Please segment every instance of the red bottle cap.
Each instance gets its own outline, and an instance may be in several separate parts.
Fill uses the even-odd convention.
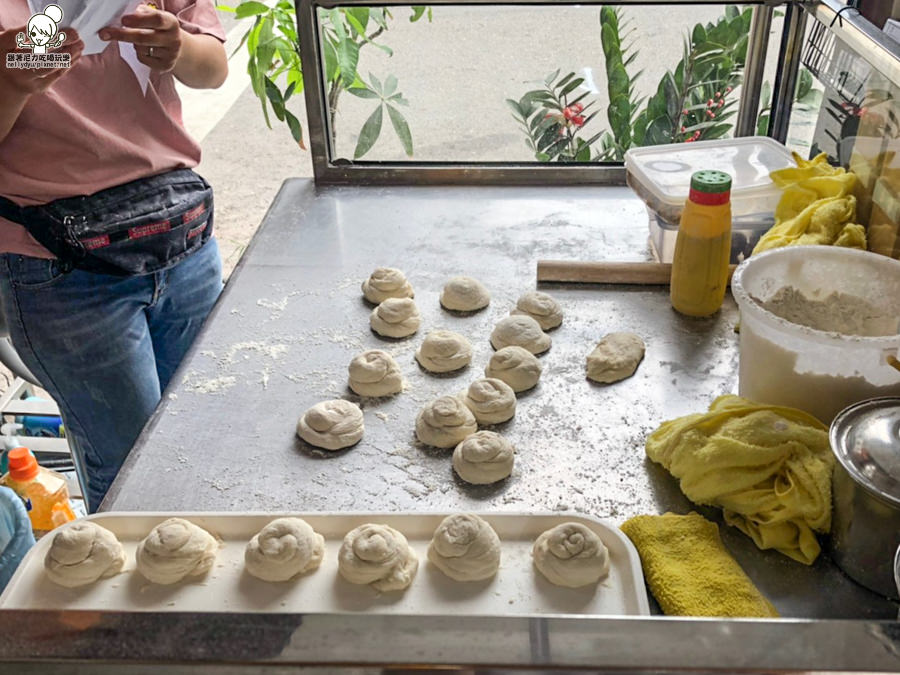
[[[29,449],[25,447],[18,447],[9,451],[8,456],[9,474],[12,479],[18,481],[24,481],[31,480],[39,474],[40,468],[35,458],[31,453]]]

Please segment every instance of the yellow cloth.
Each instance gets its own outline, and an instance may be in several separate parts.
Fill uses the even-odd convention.
[[[725,521],[749,535],[760,549],[772,548],[804,564],[811,564],[821,550],[814,532],[828,533],[831,523],[831,481],[834,461],[826,427],[810,414],[791,408],[758,404],[734,395],[726,395],[715,399],[707,413],[693,414],[663,423],[646,441],[646,452],[649,458],[661,464],[680,481],[681,490],[694,503],[722,507]]]
[[[682,515],[668,513],[661,516],[644,515],[631,518],[620,527],[638,548],[645,578],[651,591],[665,614],[683,616],[735,617],[778,617],[778,613],[772,604],[765,598],[722,544],[717,526],[697,513]]]

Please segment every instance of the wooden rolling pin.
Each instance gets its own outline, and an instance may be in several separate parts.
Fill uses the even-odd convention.
[[[537,264],[537,282],[562,282],[585,283],[654,285],[669,285],[672,264],[655,262],[579,262],[548,260],[539,260]],[[730,265],[729,281],[734,270],[737,265]]]

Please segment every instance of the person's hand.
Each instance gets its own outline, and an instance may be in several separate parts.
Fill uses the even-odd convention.
[[[133,14],[122,16],[123,27],[107,26],[98,33],[102,40],[116,40],[133,44],[139,61],[157,72],[168,72],[174,68],[182,49],[182,38],[180,25],[177,18],[171,13],[146,6],[140,4]]]
[[[74,29],[66,29],[66,40],[60,48],[51,53],[67,53],[71,55],[70,67],[58,68],[8,68],[6,64],[7,54],[17,50],[16,34],[21,33],[27,33],[27,27],[23,26],[0,32],[0,93],[15,93],[28,96],[45,92],[58,80],[69,72],[70,68],[78,61],[84,48],[84,44]]]

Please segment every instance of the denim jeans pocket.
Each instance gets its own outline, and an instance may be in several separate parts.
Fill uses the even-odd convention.
[[[10,254],[10,281],[14,287],[29,289],[38,289],[48,287],[52,285],[64,276],[58,260],[54,259],[47,259],[15,254]]]

